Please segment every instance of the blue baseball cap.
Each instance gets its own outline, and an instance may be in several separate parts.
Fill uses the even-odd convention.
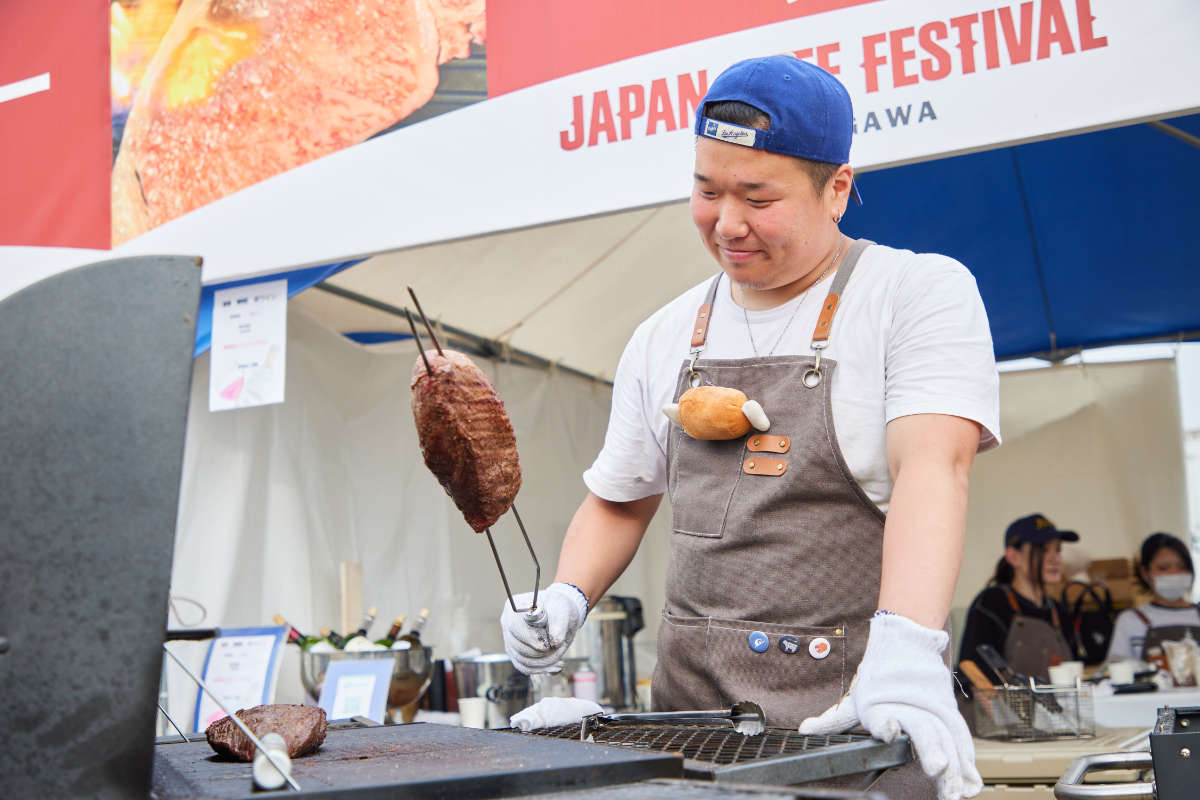
[[[1040,513],[1037,513],[1017,519],[1008,526],[1005,533],[1005,546],[1019,547],[1024,543],[1043,544],[1054,539],[1074,542],[1079,540],[1079,536],[1076,532],[1058,529],[1050,520]]]
[[[695,123],[696,135],[809,160],[838,164],[848,164],[854,122],[851,100],[844,86],[831,74],[817,66],[790,55],[774,55],[740,61],[722,72],[714,81],[700,104]],[[750,128],[708,118],[703,113],[708,103],[738,101],[758,109],[770,118],[768,129]],[[863,202],[856,185],[852,184],[851,193],[860,206]]]

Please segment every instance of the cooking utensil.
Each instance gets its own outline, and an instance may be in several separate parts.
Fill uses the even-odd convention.
[[[465,658],[457,658],[453,661],[456,690],[460,705],[463,699],[482,698],[486,704],[484,715],[487,727],[508,728],[510,717],[528,705],[531,688],[531,677],[518,671],[504,652]]]
[[[596,744],[610,745],[621,750],[642,749],[683,754],[685,777],[707,779],[719,784],[737,785],[748,784],[792,785],[889,768],[907,763],[913,758],[908,736],[902,736],[888,744],[862,734],[803,735],[794,729],[767,728],[761,736],[743,736],[725,720],[720,724],[622,723],[595,728],[590,734]],[[582,725],[577,723],[515,734],[578,740]]]
[[[528,609],[517,609],[506,574],[489,528],[484,529],[507,596],[514,613],[524,612],[527,624],[538,630],[538,635],[544,645],[548,648],[552,646],[548,636],[548,623],[544,609],[538,608],[537,603],[540,584],[540,564],[533,547],[514,502],[511,508],[530,555],[535,565],[535,577],[532,600]],[[412,288],[406,288],[439,355],[444,355],[442,348]],[[405,308],[405,314],[411,329],[419,352],[429,375],[433,373],[410,312]]]
[[[977,690],[974,694],[974,700],[988,715],[991,721],[999,728],[1005,728],[1019,723],[1019,718],[1007,704],[1002,697],[998,696],[992,683],[986,677],[980,668],[972,660],[963,660],[960,664],[960,668]]]
[[[726,710],[714,710],[602,714],[595,714],[583,719],[580,730],[581,741],[588,741],[589,732],[605,725],[629,723],[643,725],[663,724],[672,725],[729,723],[736,731],[744,736],[759,736],[765,731],[765,716],[759,704],[748,701],[740,701]]]

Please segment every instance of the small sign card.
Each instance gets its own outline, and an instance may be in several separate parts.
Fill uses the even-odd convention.
[[[386,722],[386,702],[394,662],[389,658],[353,659],[332,661],[326,672],[318,705],[325,710],[330,720],[345,719],[357,716],[365,717],[382,724]]]
[[[253,628],[222,629],[219,637],[211,641],[201,677],[231,711],[272,703],[281,654],[287,630],[282,626]],[[193,730],[201,733],[214,721],[225,716],[219,705],[201,689],[197,688],[197,699]]]
[[[283,402],[285,386],[287,279],[238,286],[214,292],[212,319],[209,404],[210,412]]]

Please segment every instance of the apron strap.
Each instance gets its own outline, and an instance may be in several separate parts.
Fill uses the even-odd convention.
[[[1010,587],[1004,586],[1003,588],[1009,604],[1016,615],[1021,615],[1019,603],[1014,593]],[[1049,602],[1052,623],[1055,628],[1061,630],[1060,618],[1055,604],[1052,598],[1046,598]]]
[[[833,319],[838,307],[841,295],[863,251],[875,242],[864,239],[856,239],[849,248],[834,278],[813,334],[813,349],[823,349],[828,346],[828,341],[831,331]]]
[[[693,350],[705,347],[708,328],[711,318],[711,313],[715,300],[717,291],[723,272],[719,272],[714,278],[710,284],[705,303],[698,310],[690,345]]]
[[[1151,621],[1146,614],[1137,608],[1133,608],[1135,615],[1146,625],[1147,629],[1153,627]]]

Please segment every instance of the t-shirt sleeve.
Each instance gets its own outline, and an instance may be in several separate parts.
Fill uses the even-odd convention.
[[[959,663],[964,660],[973,660],[987,675],[988,669],[986,662],[978,652],[978,645],[989,644],[1002,654],[1008,631],[1008,621],[1004,615],[1004,610],[996,605],[997,592],[986,589],[973,600],[966,617],[963,635],[960,646]]]
[[[956,415],[981,424],[980,452],[1000,444],[999,417],[999,381],[987,316],[974,277],[962,264],[942,255],[913,255],[898,277],[892,307],[891,333],[886,347],[885,410],[887,422],[905,415],[932,413]]]
[[[1128,660],[1139,656],[1135,656],[1133,648],[1133,641],[1135,637],[1144,636],[1145,626],[1132,609],[1126,609],[1117,615],[1108,652],[1105,658],[1105,662]]]
[[[610,416],[603,447],[591,467],[583,473],[583,480],[592,493],[603,499],[615,502],[626,502],[665,492],[667,485],[667,467],[665,450],[657,438],[654,425],[649,417],[648,356],[645,343],[646,338],[644,326],[636,331],[622,354],[614,378]]]

